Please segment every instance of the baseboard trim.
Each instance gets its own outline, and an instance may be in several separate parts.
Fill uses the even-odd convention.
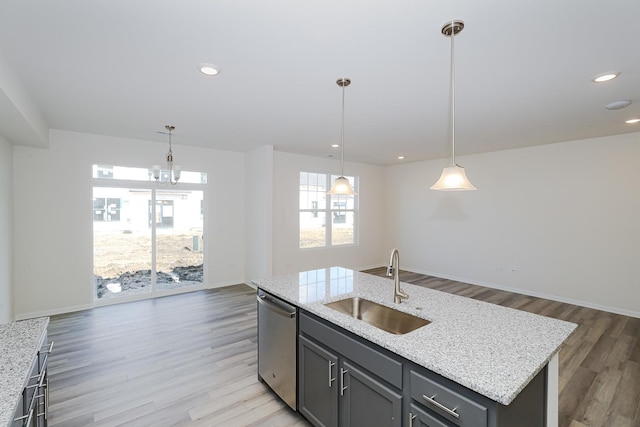
[[[15,318],[16,321],[23,320],[31,319],[41,317],[47,317],[55,315],[86,310],[95,307],[91,304],[84,304],[80,305],[60,308],[55,309],[24,313],[16,315]]]
[[[640,318],[640,312],[595,303],[588,301],[563,297],[556,295],[533,291],[526,289],[500,285],[471,279],[467,278],[441,274],[416,268],[408,267],[404,267],[402,269],[408,271],[440,278],[457,281],[474,285],[526,295],[579,306],[617,314],[631,317]],[[378,266],[382,268],[387,266]]]
[[[138,301],[156,298],[209,289],[220,288],[239,284],[244,282],[241,280],[230,282],[222,282],[187,288],[178,288],[171,290],[164,291],[160,294],[153,295],[153,296],[145,294],[140,295],[124,296],[120,298],[112,298],[101,300],[97,300],[92,303],[74,306],[64,307],[40,311],[23,313],[15,316],[16,321],[42,317],[46,317],[91,309],[93,308]]]

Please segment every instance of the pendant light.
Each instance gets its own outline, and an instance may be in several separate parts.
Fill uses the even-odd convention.
[[[169,150],[166,156],[167,167],[168,173],[168,180],[172,185],[176,185],[180,178],[181,174],[181,170],[180,166],[174,166],[173,162],[172,143],[171,136],[172,138],[172,131],[175,130],[175,126],[171,125],[166,125],[165,128],[168,132],[169,138]],[[152,168],[154,177],[157,182],[160,182],[161,178],[161,169],[159,165],[154,165]]]
[[[453,20],[450,22],[445,23],[441,30],[442,34],[451,38],[451,57],[450,80],[451,112],[452,161],[449,166],[445,167],[440,178],[434,185],[430,187],[432,190],[447,191],[455,191],[476,190],[476,187],[471,184],[466,176],[464,168],[456,163],[455,154],[455,69],[454,46],[454,36],[463,30],[465,23],[461,20]]]
[[[341,78],[336,81],[338,86],[342,87],[342,115],[341,138],[341,170],[340,175],[334,182],[334,184],[327,194],[334,195],[356,195],[348,179],[344,175],[344,124],[345,88],[351,84],[351,80],[347,78]]]

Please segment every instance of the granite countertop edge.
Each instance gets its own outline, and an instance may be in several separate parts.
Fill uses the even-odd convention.
[[[11,424],[13,415],[19,399],[25,385],[28,380],[33,365],[34,359],[41,346],[49,323],[49,317],[41,317],[39,318],[17,321],[11,323],[0,325],[0,426],[7,426]]]
[[[549,362],[576,328],[576,324],[405,283],[401,283],[403,290],[411,296],[401,304],[393,303],[393,280],[339,267],[326,268],[326,277],[338,271],[337,278],[326,280],[325,293],[316,299],[310,298],[305,280],[309,272],[262,279],[251,281],[254,285],[288,302],[430,370],[504,405],[510,404],[525,387]],[[391,334],[327,307],[323,304],[354,296],[358,296],[430,320],[431,324],[403,335]],[[343,291],[331,292],[340,286],[340,277],[343,277]]]

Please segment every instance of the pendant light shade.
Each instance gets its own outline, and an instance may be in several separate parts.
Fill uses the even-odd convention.
[[[470,183],[466,175],[464,168],[458,165],[454,165],[445,167],[438,181],[430,188],[434,190],[445,191],[455,191],[476,190],[477,188]]]
[[[348,179],[344,175],[344,123],[345,89],[351,82],[351,80],[346,78],[337,79],[338,86],[342,87],[342,115],[341,138],[341,172],[339,177],[334,182],[334,184],[327,194],[332,195],[356,195]]]
[[[455,156],[455,68],[454,45],[454,36],[464,28],[464,22],[461,20],[453,20],[450,22],[445,23],[441,30],[442,34],[451,38],[451,66],[450,71],[451,111],[452,160],[450,164],[444,168],[440,178],[434,185],[430,187],[432,190],[445,191],[459,191],[476,190],[475,186],[471,184],[466,175],[464,168],[456,163]]]
[[[327,193],[331,195],[354,195],[356,194],[353,189],[348,179],[343,176],[339,176],[341,177],[336,178],[332,187]]]

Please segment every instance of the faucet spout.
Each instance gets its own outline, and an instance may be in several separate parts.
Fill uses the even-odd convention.
[[[409,295],[404,292],[400,287],[399,272],[399,252],[397,248],[394,248],[391,252],[387,274],[389,277],[393,276],[394,280],[394,303],[401,303],[403,299],[408,299]]]

